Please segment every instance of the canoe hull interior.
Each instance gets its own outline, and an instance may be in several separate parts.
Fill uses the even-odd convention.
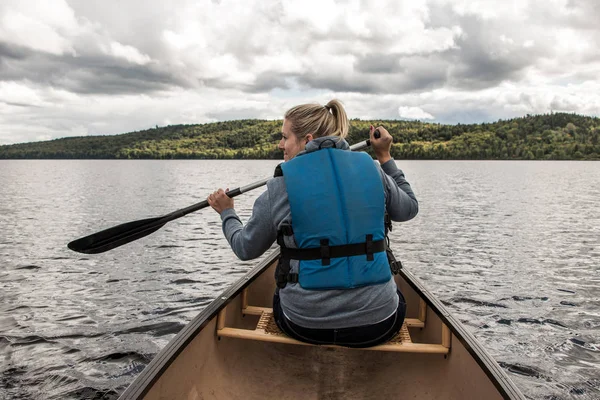
[[[487,399],[522,398],[503,373],[483,368],[487,363],[474,355],[472,347],[463,345],[464,339],[456,336],[452,328],[450,353],[446,354],[411,353],[298,345],[217,336],[218,325],[216,308],[210,316],[206,316],[193,335],[188,332],[189,339],[180,338],[178,348],[169,355],[161,353],[123,395],[122,399],[141,398],[149,400],[176,399],[198,400],[207,399],[365,399],[400,398],[437,399]],[[244,315],[241,311],[245,304],[260,307],[271,307],[274,286],[273,277],[275,258],[270,257],[264,267],[243,286],[248,289],[244,297],[239,290],[219,306],[220,311],[226,305],[226,315],[220,325],[253,330],[259,317],[254,315]],[[409,328],[412,341],[419,343],[441,343],[443,321],[432,306],[428,304],[425,328]],[[421,295],[405,279],[397,276],[396,280],[407,301],[407,317],[416,318],[423,313],[424,303],[420,306]]]

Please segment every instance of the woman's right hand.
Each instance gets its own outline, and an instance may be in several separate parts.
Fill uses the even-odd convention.
[[[229,197],[226,193],[229,189],[227,187],[227,190],[219,189],[207,197],[207,202],[217,213],[221,214],[225,209],[234,208],[234,203],[233,199]]]
[[[390,152],[391,146],[393,141],[392,137],[386,129],[381,126],[376,128],[372,126],[370,128],[370,142],[376,156],[380,164],[384,164],[386,162],[392,159]],[[380,138],[375,138],[374,134],[376,130],[380,133]]]

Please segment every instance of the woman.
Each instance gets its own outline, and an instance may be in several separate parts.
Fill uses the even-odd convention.
[[[303,104],[292,108],[285,113],[279,146],[284,154],[284,161],[276,171],[275,177],[267,183],[267,190],[255,201],[252,216],[244,226],[234,210],[234,203],[221,188],[208,197],[209,204],[220,214],[224,233],[235,254],[243,261],[261,256],[277,240],[283,254],[276,272],[277,287],[273,302],[275,320],[282,331],[295,339],[314,344],[334,344],[351,347],[368,347],[383,343],[395,336],[400,329],[405,315],[405,302],[391,275],[385,249],[384,212],[394,221],[408,221],[418,213],[418,203],[410,186],[390,155],[392,136],[382,127],[377,127],[381,137],[374,138],[375,127],[371,126],[370,133],[371,144],[379,163],[374,162],[366,153],[347,151],[350,145],[344,140],[349,130],[349,121],[340,101],[332,100],[327,105]]]

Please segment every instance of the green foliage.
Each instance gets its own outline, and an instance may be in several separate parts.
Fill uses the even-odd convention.
[[[352,144],[367,139],[369,125],[384,125],[394,138],[391,155],[399,159],[535,159],[600,160],[600,119],[568,113],[553,113],[482,124],[454,125],[395,120],[377,121],[352,120],[348,142]],[[282,153],[277,147],[280,137],[281,121],[250,120],[231,121],[197,125],[176,125],[111,136],[70,137],[50,141],[0,146],[0,159],[22,158],[29,159],[249,159],[282,159]]]

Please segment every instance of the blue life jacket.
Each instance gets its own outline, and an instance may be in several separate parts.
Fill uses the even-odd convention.
[[[300,155],[280,165],[284,179],[291,209],[292,225],[287,231],[280,231],[279,235],[293,235],[298,249],[287,248],[279,236],[278,242],[281,246],[282,258],[299,260],[299,275],[285,281],[299,282],[302,288],[319,290],[352,288],[383,283],[391,278],[390,268],[385,250],[385,235],[384,220],[385,206],[384,189],[379,172],[370,156],[362,152],[354,152],[331,148],[326,148]]]

